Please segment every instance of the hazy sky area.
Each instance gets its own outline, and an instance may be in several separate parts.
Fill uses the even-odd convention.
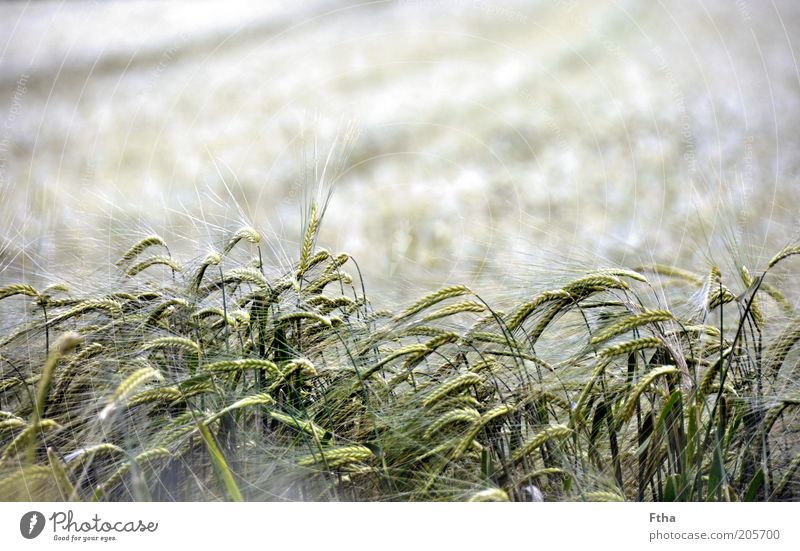
[[[633,265],[644,259],[698,266],[712,249],[734,240],[749,259],[768,257],[797,235],[799,208],[800,73],[797,68],[800,4],[794,1],[599,2],[581,1],[451,1],[328,2],[246,4],[23,2],[0,5],[0,282],[80,272],[117,255],[145,232],[158,232],[188,257],[203,256],[246,221],[261,230],[273,266],[296,259],[302,202],[333,148],[325,178],[336,184],[318,245],[355,255],[370,285],[380,288],[391,280],[398,299],[407,288],[458,281],[488,287],[514,284],[526,268],[561,258]]]

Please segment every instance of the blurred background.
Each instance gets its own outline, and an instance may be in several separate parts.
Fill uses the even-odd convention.
[[[455,282],[496,289],[517,285],[528,268],[575,260],[596,265],[654,260],[702,268],[711,254],[727,247],[756,263],[799,235],[800,72],[797,67],[800,3],[790,0],[699,0],[694,2],[580,1],[401,0],[360,3],[333,1],[248,3],[24,2],[0,4],[0,282],[72,276],[103,267],[146,232],[158,232],[188,257],[202,256],[245,222],[261,230],[271,264],[281,267],[298,256],[302,208],[321,173],[335,187],[318,245],[355,255],[370,288],[384,300],[401,299],[413,289]]]

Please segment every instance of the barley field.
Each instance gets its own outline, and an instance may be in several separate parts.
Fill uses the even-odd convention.
[[[793,45],[800,30],[800,5],[784,2],[666,2],[407,0],[361,4],[339,1],[203,5],[144,3],[12,3],[0,5],[0,500],[53,501],[795,501],[800,495],[800,424],[798,418],[800,215],[800,79]]]

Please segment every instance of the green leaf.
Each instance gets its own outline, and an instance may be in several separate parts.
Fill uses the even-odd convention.
[[[481,452],[481,471],[482,477],[486,483],[489,481],[492,473],[492,462],[491,457],[488,450],[485,447]]]
[[[743,501],[748,502],[752,502],[756,501],[758,493],[760,488],[764,487],[766,478],[763,469],[759,469],[754,476],[749,485],[744,497]]]
[[[682,397],[680,390],[675,390],[670,396],[663,406],[657,422],[657,429],[663,428],[666,420],[671,411],[675,407],[676,403],[680,401]]]
[[[210,456],[215,469],[226,489],[231,500],[239,502],[245,501],[234,479],[233,474],[228,465],[221,451],[214,440],[213,436],[205,424],[202,421],[197,423],[199,430]]]
[[[678,501],[679,490],[678,485],[678,475],[671,475],[667,477],[666,482],[663,498],[664,502],[673,502]]]
[[[712,461],[708,477],[707,501],[718,501],[722,483],[726,480],[726,475],[721,452],[719,445],[716,445],[713,452]]]

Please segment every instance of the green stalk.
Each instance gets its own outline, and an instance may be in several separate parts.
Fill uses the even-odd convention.
[[[200,421],[198,425],[201,435],[211,458],[214,467],[218,475],[222,481],[227,491],[229,498],[233,501],[240,502],[244,501],[242,494],[226,461],[223,455],[210,432],[204,422]]]

